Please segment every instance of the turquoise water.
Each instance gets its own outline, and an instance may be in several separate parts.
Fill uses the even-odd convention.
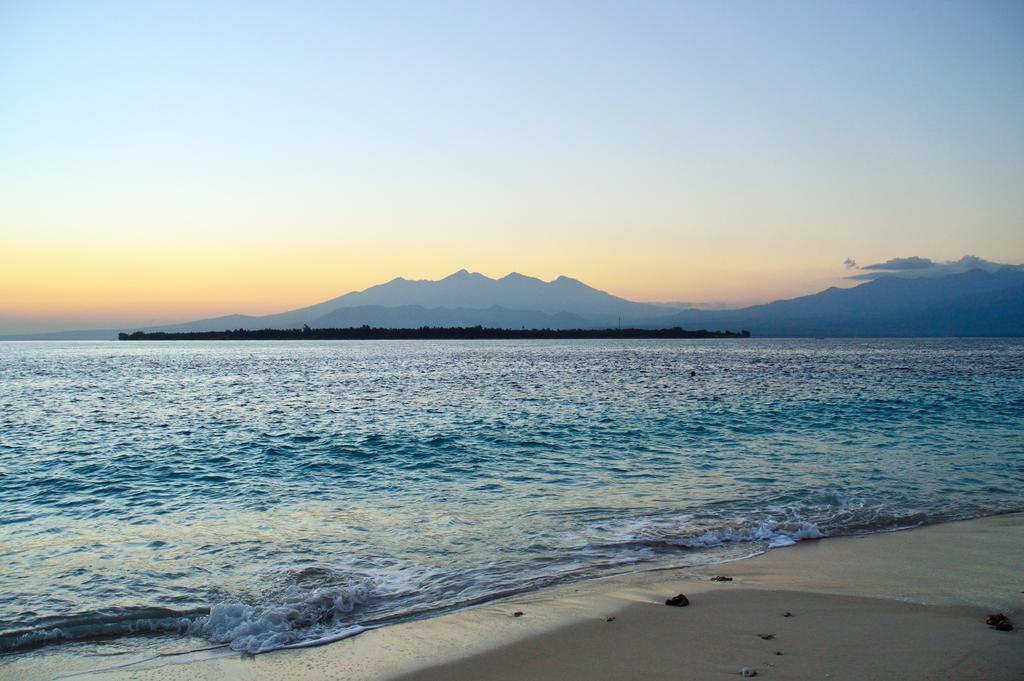
[[[0,343],[0,557],[0,651],[22,655],[45,646],[106,645],[160,638],[254,652],[337,635],[352,625],[371,625],[424,615],[555,583],[650,567],[721,561],[820,536],[882,531],[1024,508],[1024,342],[1014,340],[733,341],[110,343]]]

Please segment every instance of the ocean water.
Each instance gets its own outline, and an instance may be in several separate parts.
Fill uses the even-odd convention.
[[[1024,509],[1024,342],[1017,340],[780,341],[751,339],[699,341],[0,343],[0,652],[19,657],[54,647],[171,643],[258,652],[337,637],[372,626],[444,611],[562,582],[660,566],[705,564],[749,555],[811,538],[893,530],[929,523]]]

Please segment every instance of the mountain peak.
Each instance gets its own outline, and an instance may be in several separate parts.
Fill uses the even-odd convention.
[[[505,282],[536,282],[543,283],[542,281],[534,277],[524,275],[518,272],[511,272],[498,280],[498,281]]]
[[[440,280],[445,282],[465,280],[472,280],[489,279],[489,278],[479,273],[471,272],[464,268],[455,272]]]

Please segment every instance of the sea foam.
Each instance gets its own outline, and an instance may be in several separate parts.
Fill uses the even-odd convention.
[[[345,590],[322,590],[304,591],[294,587],[288,590],[280,601],[253,605],[238,603],[221,603],[214,605],[206,618],[193,623],[189,632],[204,636],[210,640],[229,644],[232,649],[243,652],[258,653],[280,648],[293,647],[298,643],[309,645],[316,641],[326,642],[360,633],[363,629],[345,622],[344,618],[358,606],[374,596],[372,585],[362,583]]]

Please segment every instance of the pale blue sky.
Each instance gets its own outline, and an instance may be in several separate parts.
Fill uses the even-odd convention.
[[[864,262],[914,255],[950,260],[970,253],[998,261],[1024,261],[1024,2],[469,3],[211,2],[136,3],[0,1],[0,233],[0,302],[0,319],[117,319],[136,312],[167,318],[232,311],[259,312],[312,302],[399,275],[434,278],[464,266],[498,276],[514,269],[544,277],[568,274],[630,298],[749,302],[814,290],[839,279],[847,255]],[[177,273],[186,273],[196,286],[168,285]],[[136,282],[129,295],[118,282]]]

